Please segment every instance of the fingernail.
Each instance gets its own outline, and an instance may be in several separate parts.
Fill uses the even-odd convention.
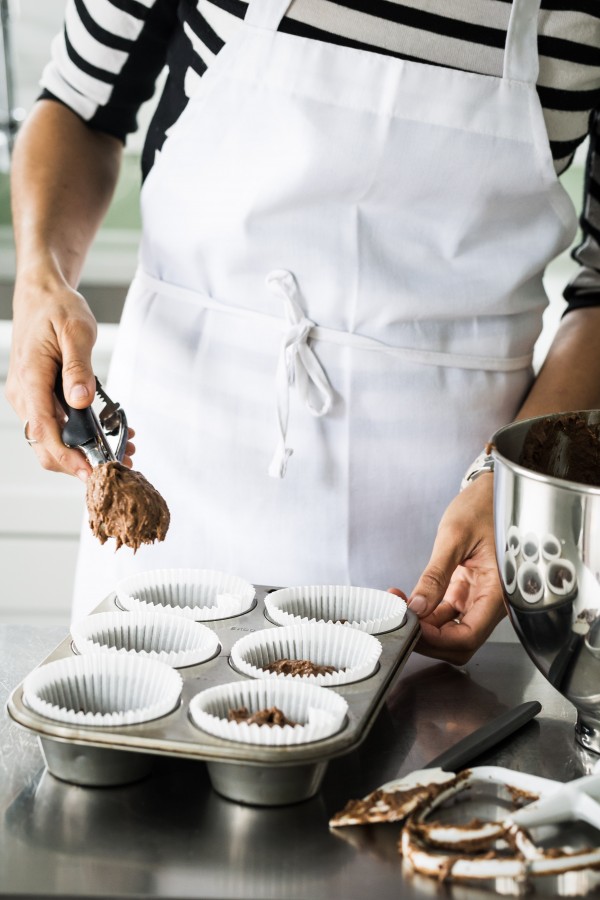
[[[88,391],[87,387],[83,384],[76,384],[71,388],[70,393],[70,397],[74,400],[83,400],[88,398]]]
[[[415,614],[419,615],[425,611],[427,607],[427,603],[426,598],[420,595],[417,595],[411,599],[409,603],[409,607]]]
[[[82,469],[77,471],[76,475],[82,482],[86,483],[88,479],[89,475],[88,471],[84,469]]]

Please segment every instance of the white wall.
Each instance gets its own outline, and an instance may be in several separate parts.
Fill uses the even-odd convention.
[[[0,477],[0,622],[28,622],[42,624],[68,624],[78,536],[84,513],[84,485],[76,479],[43,470],[39,465],[34,452],[24,441],[21,424],[4,396],[10,336],[10,322],[0,322],[0,442],[1,454]],[[102,325],[94,354],[94,367],[101,381],[105,379],[117,326]]]

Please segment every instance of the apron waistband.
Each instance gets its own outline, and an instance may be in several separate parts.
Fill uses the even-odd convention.
[[[278,269],[271,271],[266,278],[267,288],[283,301],[284,316],[278,317],[247,308],[231,305],[203,293],[164,281],[139,268],[131,284],[160,295],[226,314],[274,325],[284,333],[276,372],[277,404],[280,436],[269,470],[271,477],[284,477],[288,461],[293,451],[286,444],[289,415],[289,388],[295,383],[301,398],[312,415],[319,417],[328,413],[333,401],[333,390],[323,369],[308,342],[318,340],[371,352],[375,351],[418,364],[486,371],[511,372],[527,369],[532,365],[532,353],[517,357],[490,357],[397,347],[366,336],[317,325],[303,314],[296,278],[288,270]],[[316,406],[311,396],[311,385],[319,400]]]

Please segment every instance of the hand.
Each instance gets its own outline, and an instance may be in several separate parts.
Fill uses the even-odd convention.
[[[21,420],[28,420],[27,435],[37,442],[31,446],[44,469],[71,474],[86,482],[91,468],[81,452],[64,446],[60,430],[66,418],[54,395],[54,386],[58,369],[62,366],[64,394],[67,401],[74,408],[86,408],[92,403],[95,392],[95,380],[91,364],[91,353],[97,332],[96,322],[84,297],[55,275],[33,282],[22,278],[15,291],[13,331],[10,362],[5,394]],[[131,468],[134,445],[128,442],[123,463]]]
[[[496,561],[493,522],[493,474],[483,474],[455,497],[442,517],[430,559],[411,595],[410,608],[419,615],[422,634],[416,648],[418,652],[459,665],[464,664],[485,641],[505,614],[502,592]],[[392,588],[393,593],[403,596],[402,591]]]

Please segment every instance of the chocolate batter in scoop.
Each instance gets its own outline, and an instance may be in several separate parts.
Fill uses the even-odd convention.
[[[123,544],[137,551],[141,544],[164,540],[169,526],[170,514],[164,499],[140,472],[129,469],[116,460],[94,467],[87,483],[86,498],[90,528],[103,545],[109,537],[115,537],[117,551]]]

